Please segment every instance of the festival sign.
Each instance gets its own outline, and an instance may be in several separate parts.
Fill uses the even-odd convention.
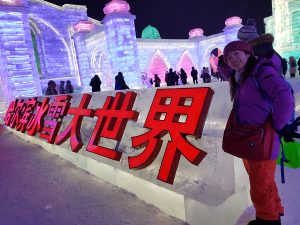
[[[116,161],[120,161],[123,154],[127,154],[120,147],[128,122],[138,123],[140,114],[138,107],[134,107],[137,95],[133,90],[125,93],[116,91],[115,96],[107,96],[103,104],[93,108],[89,107],[92,97],[96,99],[99,95],[83,94],[77,107],[73,107],[70,100],[76,95],[59,95],[52,98],[46,97],[41,100],[37,98],[17,99],[11,102],[4,118],[5,125],[20,132],[25,133],[30,136],[36,136],[50,144],[59,145],[69,142],[69,149],[75,153],[82,151],[87,151],[101,157]],[[206,155],[205,149],[201,149],[195,146],[188,140],[187,136],[200,139],[213,95],[212,89],[208,87],[197,88],[157,89],[155,93],[143,125],[145,132],[131,136],[131,142],[132,154],[128,154],[128,168],[135,170],[141,170],[151,165],[162,149],[163,142],[162,137],[169,133],[171,139],[167,142],[159,170],[157,175],[157,179],[169,184],[173,184],[177,169],[182,155],[193,165],[198,166]],[[93,130],[88,134],[89,138],[88,142],[83,143],[81,133],[84,129],[81,124],[87,117],[97,122],[92,126]],[[107,140],[114,141],[114,147],[104,146]],[[64,123],[64,118],[68,116],[70,120]]]

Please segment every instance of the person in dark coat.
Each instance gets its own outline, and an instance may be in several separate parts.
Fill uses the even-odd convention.
[[[101,90],[100,86],[101,86],[102,83],[98,75],[94,75],[94,76],[91,80],[89,85],[92,87],[92,92],[100,92]]]
[[[174,81],[174,85],[178,85],[179,83],[179,78],[180,78],[176,71],[173,71]]]
[[[154,81],[155,87],[160,87],[161,80],[160,79],[156,73],[154,76]]]
[[[283,76],[284,75],[285,77],[288,67],[287,59],[283,58],[282,57],[281,63]]]
[[[297,66],[295,58],[292,56],[289,57],[289,62],[288,62],[290,66],[290,78],[295,78],[296,72],[296,68]]]
[[[118,74],[115,78],[115,90],[123,90],[130,89],[126,83],[124,79],[123,73],[122,72],[118,72]]]
[[[53,80],[49,80],[47,89],[45,93],[45,95],[57,95],[58,93],[56,89],[56,82]]]
[[[198,83],[198,72],[193,66],[192,68],[191,75],[193,79],[193,83],[196,84]]]
[[[73,93],[74,91],[74,89],[72,85],[70,80],[67,80],[66,82],[65,93]]]
[[[187,84],[187,75],[184,69],[182,68],[181,67],[179,75],[182,83],[183,85]]]
[[[202,72],[201,76],[199,76],[203,79],[203,83],[210,83],[211,81],[211,76],[209,75],[208,68],[205,68]]]
[[[60,83],[59,90],[60,94],[65,94],[66,93],[65,90],[65,86],[64,88],[65,81],[60,81]]]
[[[176,85],[176,81],[177,77],[175,76],[179,76],[172,70],[174,69],[170,68],[168,74],[167,72],[166,78],[167,86],[172,86]]]
[[[166,71],[165,76],[165,81],[167,85],[167,86],[171,86],[170,83],[170,75],[168,71]]]

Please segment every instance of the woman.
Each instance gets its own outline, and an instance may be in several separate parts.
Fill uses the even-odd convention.
[[[58,95],[58,93],[56,89],[56,82],[53,80],[49,80],[46,92],[45,91],[45,95]]]
[[[288,123],[294,108],[294,100],[289,86],[284,79],[281,78],[272,64],[267,63],[263,60],[257,60],[253,55],[251,45],[242,41],[232,41],[225,47],[223,58],[226,64],[234,71],[229,78],[231,93],[231,97],[234,103],[234,107],[235,117],[240,124],[252,124],[263,125],[271,113],[274,128],[280,135],[286,138],[292,132],[285,132],[288,128]],[[244,166],[249,175],[250,187],[250,196],[256,211],[256,219],[248,223],[248,225],[281,225],[280,217],[284,212],[278,193],[277,187],[274,178],[276,167],[276,160],[278,156],[280,146],[279,137],[276,133],[273,143],[273,147],[271,156],[269,160],[257,161],[243,159]],[[258,83],[260,88],[256,87]],[[265,95],[261,94],[263,90]]]

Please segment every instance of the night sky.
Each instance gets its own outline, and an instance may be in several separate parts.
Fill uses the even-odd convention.
[[[204,35],[207,36],[221,32],[225,25],[224,23],[226,19],[232,16],[238,16],[242,18],[244,23],[248,18],[252,18],[256,20],[259,35],[260,34],[264,33],[264,18],[272,15],[272,0],[127,0],[131,8],[130,12],[137,16],[135,21],[137,37],[141,37],[142,30],[148,25],[152,25],[158,29],[162,38],[173,39],[177,38],[182,39],[188,38],[188,33],[190,29],[201,27],[204,31]],[[49,2],[59,5],[68,4],[86,5],[88,9],[88,16],[101,21],[104,17],[103,8],[110,0],[51,0]]]

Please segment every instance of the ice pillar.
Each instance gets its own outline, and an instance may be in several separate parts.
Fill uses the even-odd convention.
[[[226,27],[223,29],[225,36],[225,44],[235,40],[237,40],[237,34],[238,30],[242,27],[242,19],[240,17],[234,16],[236,17],[231,17],[226,20],[225,23]]]
[[[73,27],[74,33],[73,38],[76,51],[76,56],[79,70],[81,85],[83,89],[84,92],[90,91],[90,87],[89,85],[91,77],[90,72],[91,74],[90,67],[91,68],[89,59],[86,46],[84,39],[85,34],[92,31],[94,29],[94,25],[89,21],[84,20],[79,22]]]
[[[112,70],[115,76],[119,72],[123,73],[125,80],[130,88],[137,88],[143,86],[141,82],[141,77],[139,69],[138,54],[136,36],[134,21],[136,17],[129,12],[130,8],[126,1],[118,0],[114,0],[105,5],[104,12],[106,16],[103,20],[107,42],[108,51],[110,56]]]

